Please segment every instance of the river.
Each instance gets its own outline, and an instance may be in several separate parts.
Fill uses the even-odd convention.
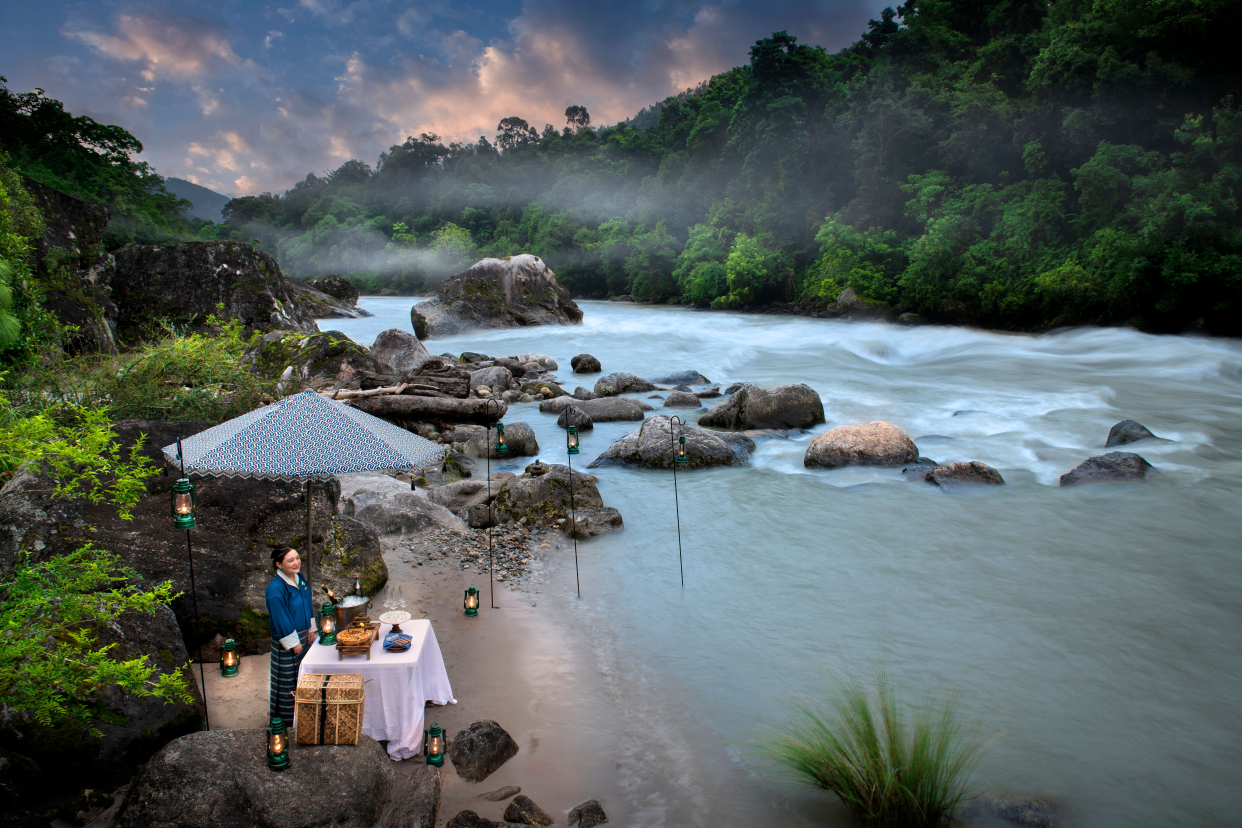
[[[565,387],[595,382],[569,374],[569,357],[589,351],[610,371],[652,376],[693,367],[715,382],[808,383],[823,399],[828,425],[805,435],[762,441],[748,466],[678,474],[685,589],[680,588],[672,473],[610,467],[595,471],[604,500],[624,514],[625,530],[580,545],[582,600],[575,599],[572,560],[561,557],[545,590],[563,617],[590,640],[609,699],[627,724],[617,733],[598,735],[616,759],[627,825],[847,825],[829,796],[772,781],[743,747],[758,725],[782,721],[788,695],[813,693],[834,666],[866,673],[882,662],[909,696],[958,689],[962,707],[992,739],[978,773],[980,786],[1057,799],[1077,826],[1235,825],[1242,810],[1242,570],[1236,526],[1242,466],[1242,344],[1229,340],[1148,335],[1125,329],[1083,329],[1033,336],[940,327],[919,328],[587,301],[582,326],[489,331],[425,343],[434,352],[548,353],[560,362]],[[877,419],[900,425],[936,461],[978,460],[998,468],[1008,485],[952,493],[902,479],[897,469],[806,470],[801,456],[822,428]],[[1110,425],[1125,418],[1138,420],[1163,439],[1131,445],[1160,471],[1141,485],[1058,488],[1058,477],[1103,448]],[[375,317],[321,323],[367,345],[386,327],[409,328],[410,297],[365,297],[361,302]],[[513,405],[506,419],[533,425],[547,461],[565,463],[563,432],[534,405]],[[581,468],[637,424],[607,422],[584,434]]]

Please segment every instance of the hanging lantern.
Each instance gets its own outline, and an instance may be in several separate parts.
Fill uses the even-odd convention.
[[[321,643],[328,646],[335,645],[336,641],[335,612],[335,606],[331,603],[323,603],[320,610],[318,623]]]
[[[569,426],[567,430],[567,452],[571,455],[575,455],[579,453],[579,435],[577,427],[573,426]]]
[[[239,671],[239,657],[236,651],[236,641],[230,638],[225,640],[221,648],[220,670],[223,677],[233,677],[238,675]]]
[[[477,616],[479,604],[479,591],[475,586],[471,585],[465,590],[463,606],[464,606],[464,615],[472,617]]]
[[[676,463],[687,463],[688,461],[686,453],[686,444],[685,435],[680,435],[676,456]]]
[[[171,513],[177,529],[192,529],[196,527],[196,499],[193,485],[184,477],[177,480],[171,491]]]
[[[508,450],[504,436],[504,426],[503,422],[498,422],[496,426],[498,435],[497,438],[497,453],[502,454],[507,454]]]
[[[275,771],[282,771],[290,765],[289,748],[289,742],[285,727],[284,721],[278,717],[272,719],[267,732],[267,757],[268,767]]]
[[[437,723],[432,723],[429,729],[424,732],[424,754],[427,764],[436,767],[442,766],[444,761],[445,746],[444,729]]]

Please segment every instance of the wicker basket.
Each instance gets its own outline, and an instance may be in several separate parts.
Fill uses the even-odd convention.
[[[296,705],[296,736],[298,744],[311,745],[356,745],[361,732],[365,703],[364,681],[361,674],[308,674],[300,677],[294,696]]]

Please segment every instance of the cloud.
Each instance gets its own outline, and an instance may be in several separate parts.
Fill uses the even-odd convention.
[[[225,66],[238,64],[239,58],[232,50],[225,32],[209,21],[192,18],[175,19],[121,15],[116,20],[113,34],[88,29],[64,32],[67,36],[82,41],[105,56],[121,61],[146,63],[142,76],[150,83],[160,76],[186,80],[205,77]]]

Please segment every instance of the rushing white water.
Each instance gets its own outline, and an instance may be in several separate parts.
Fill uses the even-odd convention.
[[[572,557],[562,558],[546,591],[563,598],[566,616],[591,640],[606,689],[626,726],[602,737],[616,754],[625,825],[774,825],[772,808],[787,808],[778,821],[792,825],[848,825],[826,796],[770,782],[739,747],[758,723],[781,720],[787,694],[813,692],[827,667],[843,664],[865,672],[881,661],[911,694],[958,687],[963,708],[995,736],[979,772],[981,784],[1060,800],[1079,826],[1228,824],[1242,811],[1242,683],[1242,576],[1235,521],[1242,476],[1242,345],[1232,341],[1090,329],[1030,337],[933,326],[920,328],[586,302],[583,325],[482,332],[427,343],[433,352],[548,353],[560,361],[563,384],[594,384],[569,373],[569,357],[589,351],[605,368],[651,376],[693,367],[717,382],[808,383],[823,397],[829,426],[882,419],[904,428],[935,461],[980,460],[999,469],[1008,485],[949,494],[886,469],[807,470],[801,458],[814,433],[762,442],[749,466],[678,474],[686,588],[681,590],[671,473],[610,467],[597,470],[604,499],[623,513],[626,530],[580,545],[582,601],[573,600]],[[1057,477],[1103,448],[1110,425],[1126,417],[1140,421],[1163,439],[1131,445],[1160,471],[1140,485],[1058,488]],[[375,318],[323,322],[367,345],[386,327],[409,329],[410,298],[365,298]],[[516,405],[505,418],[533,425],[548,462],[565,462],[563,432],[535,406]],[[581,466],[637,424],[609,422],[585,434]]]

